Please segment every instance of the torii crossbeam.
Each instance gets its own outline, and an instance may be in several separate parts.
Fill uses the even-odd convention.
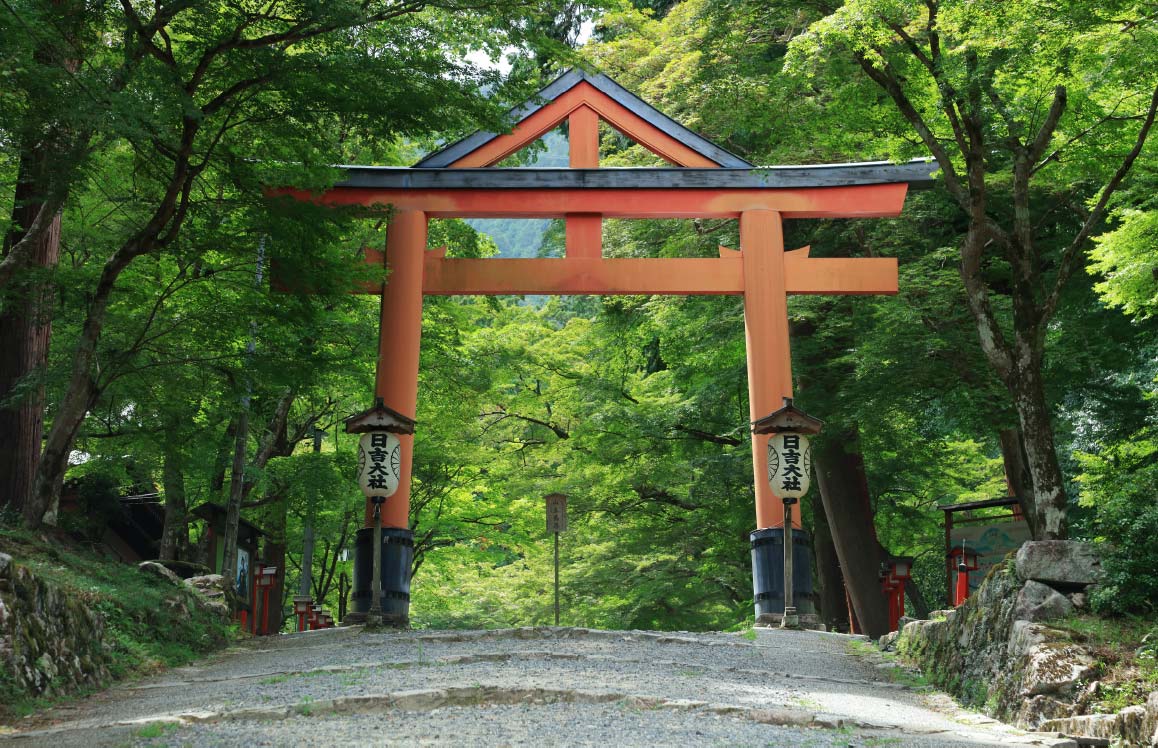
[[[389,272],[383,287],[363,290],[383,294],[380,346],[375,394],[388,406],[413,419],[416,414],[423,295],[590,294],[730,294],[744,297],[751,420],[775,410],[792,391],[786,294],[895,294],[899,288],[895,258],[827,259],[809,257],[808,247],[785,252],[782,231],[784,218],[865,218],[899,216],[909,185],[928,185],[933,168],[926,162],[759,168],[707,141],[650,107],[607,77],[573,70],[554,80],[535,101],[513,111],[514,127],[509,134],[477,133],[430,155],[414,167],[343,167],[346,179],[322,195],[286,190],[302,199],[391,210],[385,253],[367,251],[367,261],[386,264]],[[444,249],[427,250],[427,221],[431,218],[565,218],[566,256],[555,259],[447,259]],[[740,227],[740,249],[720,248],[719,258],[612,259],[602,257],[602,221],[606,218],[710,218],[738,218]],[[564,121],[569,125],[570,169],[498,168],[492,166]],[[600,119],[673,164],[676,168],[598,168]],[[757,530],[783,526],[783,509],[766,482],[766,434],[752,438]],[[407,533],[413,437],[403,437],[401,486],[382,512],[384,525]],[[369,579],[358,579],[356,563],[355,611],[364,611],[369,598]],[[366,523],[369,527],[373,510],[367,503]]]

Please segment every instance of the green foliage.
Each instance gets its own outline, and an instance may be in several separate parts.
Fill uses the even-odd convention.
[[[1090,271],[1101,275],[1105,278],[1094,287],[1108,304],[1122,308],[1126,314],[1146,320],[1158,312],[1158,276],[1155,272],[1153,248],[1158,245],[1158,210],[1127,209],[1120,213],[1117,227],[1096,239],[1096,246],[1091,253]]]
[[[1095,539],[1102,543],[1103,561],[1103,580],[1091,595],[1095,609],[1111,613],[1135,613],[1152,616],[1158,608],[1158,547],[1153,540],[1158,534],[1158,459],[1158,440],[1152,429],[1136,434],[1127,441],[1106,447],[1098,455],[1079,453],[1077,457],[1084,471],[1078,478],[1081,489],[1081,503],[1094,510],[1093,530]]]

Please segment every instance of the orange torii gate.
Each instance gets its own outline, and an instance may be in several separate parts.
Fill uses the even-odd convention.
[[[367,251],[367,261],[386,264],[389,272],[382,289],[381,330],[375,395],[407,418],[415,418],[423,295],[590,294],[730,294],[744,297],[751,420],[755,420],[780,407],[783,398],[792,394],[786,294],[896,294],[897,266],[895,258],[824,259],[810,257],[808,247],[785,252],[781,225],[784,218],[867,218],[899,215],[909,184],[928,184],[933,167],[925,162],[758,168],[679,125],[605,76],[572,69],[553,81],[531,102],[513,111],[514,129],[506,134],[479,132],[439,150],[412,167],[344,166],[345,179],[321,196],[290,190],[297,197],[333,205],[390,206],[385,254]],[[445,248],[427,250],[427,221],[431,218],[563,218],[566,223],[566,256],[547,259],[455,259],[445,257]],[[602,257],[603,218],[738,218],[740,249],[720,248],[719,258],[614,259]],[[409,501],[413,436],[402,435],[400,488],[384,507],[383,592],[396,622],[408,617],[410,552]],[[675,168],[598,168],[600,119],[670,163]],[[569,128],[569,168],[502,168],[493,166],[565,121]],[[770,534],[762,531],[783,526],[783,508],[765,480],[767,435],[752,436],[756,500],[753,548]],[[366,528],[358,536],[353,611],[363,614],[369,607],[372,507],[367,501]],[[781,571],[755,568],[757,616],[782,612]],[[811,584],[797,584],[799,611],[809,613]],[[754,554],[754,564],[778,566],[777,553]]]

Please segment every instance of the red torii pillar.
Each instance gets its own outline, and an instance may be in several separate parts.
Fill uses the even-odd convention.
[[[751,421],[757,420],[781,407],[783,397],[792,397],[791,364],[785,274],[785,255],[780,214],[769,210],[756,210],[740,213],[740,239],[743,268],[746,351]],[[770,434],[752,434],[752,447],[757,530],[784,525],[783,504],[772,494],[767,478],[767,445]],[[800,527],[798,512],[793,525]]]

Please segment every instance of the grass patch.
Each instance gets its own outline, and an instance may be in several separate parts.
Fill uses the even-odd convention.
[[[0,548],[41,580],[64,591],[100,614],[105,623],[104,640],[108,653],[108,669],[113,679],[138,677],[166,668],[185,664],[202,654],[220,647],[230,638],[230,628],[214,616],[196,607],[189,596],[185,601],[186,614],[172,604],[184,594],[170,583],[108,556],[95,544],[80,542],[60,530],[34,533],[22,528],[0,525]],[[11,678],[0,673],[0,722],[16,719],[60,701],[59,697],[39,698],[22,690]]]
[[[757,641],[758,635],[755,629],[750,627],[739,635],[744,639],[748,641]]]
[[[901,666],[897,666],[887,671],[889,677],[891,681],[916,689],[931,687],[931,685],[927,678],[920,673]]]
[[[1158,621],[1132,616],[1110,618],[1087,614],[1049,622],[1050,626],[1066,633],[1071,640],[1086,647],[1097,660],[1101,674],[1097,697],[1090,705],[1093,712],[1112,713],[1129,706],[1144,704],[1149,694],[1158,689]]]
[[[818,711],[823,709],[823,705],[815,699],[799,696],[793,696],[789,701],[790,705],[798,708]]]
[[[175,729],[179,726],[174,723],[151,723],[143,727],[136,732],[136,737],[147,739],[154,739],[163,737],[168,732]]]
[[[870,642],[857,639],[851,639],[846,643],[846,647],[849,653],[856,655],[884,654],[880,649]]]
[[[859,640],[849,640],[846,644],[846,649],[849,654],[859,656],[872,656],[884,663],[891,665],[891,667],[881,669],[892,682],[916,689],[931,687],[931,683],[925,676],[918,672],[905,667],[898,662],[897,654],[893,652],[885,652],[879,649],[873,643]]]

